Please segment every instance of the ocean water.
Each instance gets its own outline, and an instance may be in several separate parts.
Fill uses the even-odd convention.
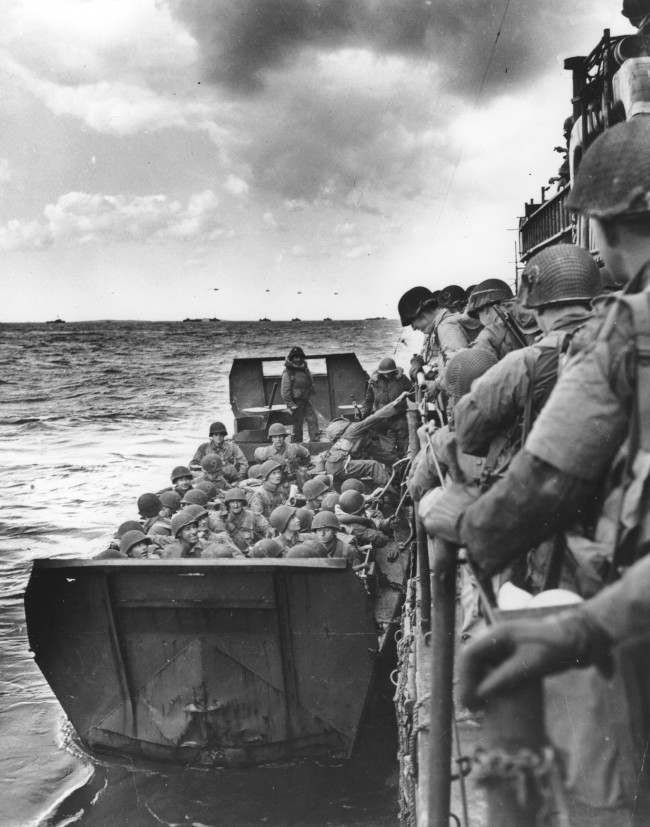
[[[297,766],[241,772],[213,772],[132,766],[95,760],[77,746],[71,728],[28,651],[22,598],[33,559],[44,557],[90,557],[102,549],[118,524],[136,516],[135,502],[139,493],[163,487],[173,466],[188,461],[213,418],[232,424],[228,393],[228,374],[233,356],[284,355],[293,344],[301,344],[307,352],[354,351],[369,372],[383,356],[395,353],[398,363],[407,366],[413,343],[398,345],[402,330],[394,320],[287,323],[219,322],[173,323],[102,322],[55,325],[0,325],[0,573],[0,825],[65,824],[122,825],[379,825],[395,823],[394,748],[389,732],[348,767]]]

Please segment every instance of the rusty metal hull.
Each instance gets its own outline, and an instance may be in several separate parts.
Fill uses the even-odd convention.
[[[377,643],[372,607],[357,576],[339,560],[110,561],[37,560],[24,598],[30,645],[38,665],[86,747],[155,759],[223,766],[265,763],[315,755],[350,757],[373,676]]]

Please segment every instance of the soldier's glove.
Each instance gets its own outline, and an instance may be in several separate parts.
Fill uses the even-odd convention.
[[[477,708],[490,696],[532,679],[573,668],[597,664],[606,672],[610,671],[609,656],[611,642],[602,628],[592,621],[586,613],[579,609],[538,620],[505,621],[487,628],[481,636],[467,644],[461,654],[459,665],[459,698],[461,703],[471,709]]]
[[[462,485],[453,485],[445,488],[435,488],[425,494],[420,501],[419,508],[419,515],[423,522],[427,534],[432,537],[438,537],[458,545],[462,544],[460,536],[460,522],[467,508],[474,503],[481,494],[477,488]]]

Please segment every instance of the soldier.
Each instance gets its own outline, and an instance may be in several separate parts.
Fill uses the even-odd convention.
[[[152,493],[145,493],[138,498],[137,502],[137,506],[142,526],[142,530],[147,533],[152,525],[156,522],[162,507],[161,501],[157,495]]]
[[[319,429],[317,415],[310,400],[314,393],[314,386],[311,373],[308,368],[304,351],[299,347],[292,347],[285,361],[285,368],[281,381],[281,396],[293,416],[293,438],[295,443],[303,442],[303,427],[306,419],[310,441],[318,441]]]
[[[227,513],[212,524],[213,531],[225,531],[238,548],[244,553],[248,553],[249,549],[258,541],[270,536],[270,527],[268,522],[262,514],[256,513],[247,507],[247,500],[245,492],[241,489],[235,488],[225,492],[224,501]]]
[[[286,479],[291,482],[295,482],[298,476],[302,477],[301,470],[311,465],[311,456],[309,450],[304,446],[295,442],[287,442],[289,431],[286,426],[281,423],[273,423],[267,431],[272,445],[255,448],[254,457],[257,463],[261,463],[267,460],[272,459],[283,463]]]
[[[199,542],[197,519],[196,514],[187,506],[173,516],[171,523],[171,531],[174,541],[163,549],[162,555],[163,559],[184,558],[197,558],[201,556],[201,549]]]
[[[358,555],[355,538],[336,534],[340,529],[340,524],[335,515],[328,511],[317,513],[312,522],[312,529],[315,533],[318,541],[324,552],[324,556],[331,558],[342,558],[355,562]]]
[[[201,466],[203,473],[195,478],[195,483],[205,481],[211,483],[219,490],[223,491],[230,487],[223,474],[223,467],[220,455],[213,453],[206,454],[201,462]]]
[[[339,502],[340,512],[338,516],[339,522],[345,531],[354,537],[359,546],[371,545],[374,549],[386,546],[389,539],[383,532],[378,530],[374,523],[365,513],[365,498],[357,491],[350,490],[342,494]]]
[[[411,382],[404,374],[402,369],[397,367],[394,359],[387,357],[380,361],[377,371],[372,375],[368,383],[364,404],[362,410],[362,417],[366,417],[396,399],[405,391],[411,391]],[[408,450],[408,426],[405,412],[397,414],[394,418],[387,420],[384,429],[386,436],[390,438],[394,444],[394,449],[399,457],[405,456]]]
[[[522,310],[516,303],[511,288],[501,279],[488,279],[476,285],[469,298],[466,311],[467,315],[480,321],[483,327],[471,346],[492,350],[498,360],[502,358],[508,353],[532,343],[540,332],[531,313]]]
[[[253,546],[250,556],[253,558],[279,558],[283,556],[283,551],[281,545],[274,539],[269,538],[260,540]]]
[[[204,508],[207,506],[208,500],[208,496],[204,491],[197,489],[190,489],[183,497],[181,501],[181,507],[184,508],[189,505],[198,505]]]
[[[161,509],[159,513],[160,517],[166,519],[170,519],[180,508],[181,498],[176,491],[165,491],[158,495],[161,505]]]
[[[372,458],[363,458],[364,453],[372,449],[372,433],[364,430],[364,421],[351,423],[347,420],[339,419],[332,421],[328,426],[326,431],[332,443],[331,447],[321,454],[325,472],[334,479],[335,484],[339,485],[348,478],[370,478],[375,486],[381,486],[387,483],[388,475],[384,463]]]
[[[567,206],[588,215],[597,229],[600,252],[610,272],[628,283],[627,291],[602,310],[599,335],[566,365],[547,403],[504,479],[474,503],[457,491],[440,504],[437,518],[429,523],[428,530],[466,546],[472,559],[486,574],[500,569],[524,549],[538,544],[597,503],[595,540],[601,528],[609,546],[609,577],[615,577],[647,550],[650,403],[645,344],[650,336],[650,121],[637,117],[606,130],[591,146],[582,160]],[[533,674],[560,667],[576,656],[579,663],[596,661],[602,643],[623,641],[640,631],[647,636],[648,584],[648,557],[635,564],[622,580],[577,610],[537,625],[533,641],[528,626],[512,623],[507,631],[490,630],[489,637],[470,650],[465,695],[470,697],[477,683],[483,695],[528,674],[522,661],[530,662]],[[631,731],[641,745],[636,767],[642,772],[649,719],[632,696],[648,699],[648,676],[639,671],[640,686],[627,698],[634,720]],[[633,788],[647,798],[647,779],[626,778]],[[648,665],[647,652],[635,653],[635,663]],[[643,817],[635,823],[648,824],[648,803],[643,801]],[[485,673],[496,667],[491,680],[485,680]],[[614,502],[613,519],[607,512]]]
[[[217,421],[211,424],[209,430],[210,441],[201,444],[189,464],[190,468],[195,471],[200,470],[202,461],[207,454],[212,453],[218,455],[222,461],[223,475],[230,483],[245,479],[248,471],[248,462],[240,447],[230,440],[226,440],[227,430],[222,422]]]
[[[133,559],[161,559],[157,549],[152,547],[153,541],[151,537],[147,536],[141,531],[132,530],[125,533],[120,540],[120,551],[125,557]]]
[[[398,310],[403,327],[411,326],[414,330],[423,332],[425,339],[421,353],[411,360],[410,378],[416,382],[418,372],[422,372],[427,380],[433,382],[455,351],[468,347],[469,342],[468,337],[457,316],[439,305],[440,292],[434,293],[425,287],[418,286],[411,289],[402,295],[398,303]],[[432,394],[438,391],[437,386],[429,389]]]
[[[296,515],[296,508],[290,506],[282,505],[274,509],[271,513],[269,518],[269,522],[272,528],[276,531],[277,535],[274,539],[280,545],[285,556],[289,549],[300,541],[299,533],[301,527],[299,518]]]
[[[254,489],[250,501],[250,509],[255,513],[263,515],[268,521],[271,511],[278,506],[284,504],[284,494],[282,485],[283,479],[283,464],[273,459],[268,459],[260,467],[261,485]]]
[[[120,550],[120,542],[122,537],[129,531],[142,531],[142,525],[140,521],[130,520],[121,524],[116,530],[108,547],[93,557],[93,559],[117,559],[127,557]]]
[[[512,351],[474,382],[470,390],[455,406],[454,419],[457,442],[463,452],[486,458],[484,473],[486,485],[503,473],[529,432],[535,419],[546,402],[556,382],[561,365],[565,362],[574,336],[590,319],[590,301],[598,292],[600,284],[599,270],[592,257],[586,250],[573,245],[559,244],[543,250],[529,261],[523,273],[521,296],[523,306],[533,311],[543,334],[542,339],[530,346]],[[482,349],[472,348],[475,353]]]
[[[324,495],[332,489],[328,478],[324,476],[320,475],[304,483],[302,491],[306,501],[306,506],[315,514],[321,510],[322,502]]]
[[[186,466],[177,466],[172,470],[171,479],[173,490],[182,497],[192,487],[193,481],[193,476],[191,471]]]

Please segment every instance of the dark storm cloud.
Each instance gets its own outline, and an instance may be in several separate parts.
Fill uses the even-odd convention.
[[[260,87],[264,70],[286,63],[304,46],[322,46],[367,45],[385,52],[424,53],[431,16],[431,6],[422,0],[224,0],[216,3],[207,3],[202,0],[173,0],[172,7],[188,27],[201,46],[206,80],[224,83],[234,88],[244,90]]]
[[[314,47],[332,49],[349,46],[367,47],[381,54],[400,54],[431,62],[437,66],[449,89],[464,95],[476,93],[480,87],[506,5],[504,0],[326,0],[170,0],[174,11],[201,45],[203,79],[244,92],[263,86],[265,70],[288,66],[303,48]],[[499,37],[492,67],[486,79],[486,90],[511,82],[519,83],[531,78],[560,48],[573,19],[585,11],[589,0],[577,0],[569,10],[562,0],[550,0],[544,3],[511,2]]]

